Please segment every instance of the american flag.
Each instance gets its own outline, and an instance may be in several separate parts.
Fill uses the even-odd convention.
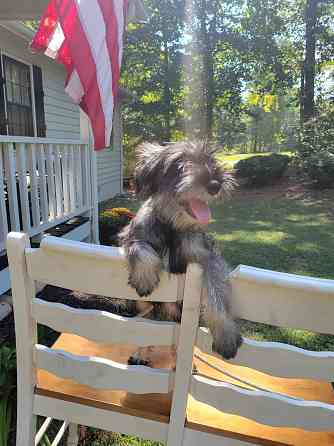
[[[31,44],[33,50],[41,52],[63,64],[67,73],[65,90],[89,117],[93,133],[95,150],[101,149],[109,145],[111,136],[114,104],[118,96],[118,86],[123,48],[123,37],[128,7],[128,0],[51,0],[41,19],[38,29]]]

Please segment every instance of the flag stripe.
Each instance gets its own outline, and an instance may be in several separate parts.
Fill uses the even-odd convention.
[[[116,0],[112,0],[113,4],[119,31],[118,34],[118,43],[119,53],[118,57],[119,61],[119,66],[121,66],[122,57],[123,39],[123,32],[125,23],[124,18],[124,2],[122,1]]]
[[[109,55],[111,61],[112,71],[112,88],[114,100],[116,100],[118,91],[118,85],[120,73],[119,61],[118,57],[119,53],[118,38],[119,28],[118,30],[118,25],[114,11],[113,2],[109,0],[98,0],[104,20],[106,24],[106,38]]]
[[[62,7],[64,8],[70,5],[71,7],[67,12],[65,16],[61,16],[63,11],[59,10],[59,18],[73,61],[73,65],[76,69],[82,85],[85,91],[84,99],[87,106],[88,114],[91,121],[94,138],[95,148],[98,149],[105,147],[105,121],[100,93],[98,86],[95,63],[94,59],[92,55],[90,46],[79,18],[75,0],[63,0]]]
[[[106,29],[103,17],[99,4],[96,0],[91,0],[84,2],[80,0],[75,0],[77,7],[81,23],[87,38],[95,64],[97,76],[98,85],[100,92],[101,101],[105,119],[105,131],[106,133],[105,140],[110,141],[112,125],[113,109],[112,82],[112,75],[111,64],[106,41]]]

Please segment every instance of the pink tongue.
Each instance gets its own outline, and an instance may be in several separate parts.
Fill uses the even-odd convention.
[[[210,222],[211,218],[211,212],[208,206],[204,201],[197,199],[193,199],[189,201],[189,203],[190,207],[193,214],[200,223],[206,225]]]

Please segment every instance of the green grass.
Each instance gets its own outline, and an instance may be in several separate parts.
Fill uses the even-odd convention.
[[[273,152],[262,152],[264,153],[259,153],[253,154],[255,153],[237,154],[231,154],[221,153],[217,155],[217,158],[228,168],[233,170],[234,166],[238,161],[249,158],[256,155],[263,156],[267,156],[271,154]],[[283,151],[285,152],[279,152],[279,154],[291,156],[293,156],[293,153],[288,151]]]

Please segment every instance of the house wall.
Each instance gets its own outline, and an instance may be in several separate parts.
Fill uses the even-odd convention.
[[[46,127],[46,137],[50,138],[79,140],[81,138],[87,141],[87,134],[89,139],[88,121],[85,116],[64,91],[65,75],[63,68],[46,57],[37,54],[33,54],[29,49],[29,38],[24,38],[15,31],[10,31],[0,25],[0,47],[1,51],[12,57],[29,64],[41,66],[43,76],[44,100]],[[97,163],[98,191],[99,201],[105,201],[121,191],[122,177],[122,157],[120,141],[120,131],[118,127],[119,119],[116,118],[116,131],[114,131],[113,144],[112,149],[107,148],[97,154]],[[119,112],[116,109],[116,116]]]
[[[97,163],[98,187],[98,197],[100,202],[107,200],[117,194],[122,193],[123,173],[123,166],[121,139],[122,131],[121,127],[120,110],[116,106],[114,114],[113,132],[112,141],[112,147],[99,151],[96,153]],[[82,139],[92,141],[89,122],[85,114],[81,111],[81,135]]]
[[[61,66],[56,65],[55,63],[45,57],[34,54],[27,48],[30,42],[0,26],[0,50],[10,56],[28,64],[37,65],[41,67],[43,75],[44,101],[45,106],[46,136],[50,138],[65,139],[80,139],[80,120],[79,109],[66,94],[64,90],[65,73]]]

